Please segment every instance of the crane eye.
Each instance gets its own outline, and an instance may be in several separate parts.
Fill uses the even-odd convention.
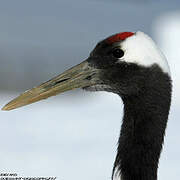
[[[124,51],[118,48],[117,48],[113,50],[112,53],[115,58],[120,58],[124,56]]]

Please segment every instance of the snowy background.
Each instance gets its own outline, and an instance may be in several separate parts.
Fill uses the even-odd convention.
[[[180,0],[139,0],[135,1],[115,0],[35,0],[28,1],[20,0],[1,0],[0,5],[0,100],[1,107],[21,92],[49,79],[66,69],[80,62],[85,59],[98,41],[114,33],[122,31],[135,31],[140,30],[145,32],[153,38],[167,57],[171,70],[174,85],[172,106],[167,129],[164,147],[160,162],[159,175],[159,180],[179,180],[180,174],[179,156],[180,148],[180,123],[179,119],[180,115],[180,85],[179,81],[180,77]],[[121,100],[117,95],[103,92],[91,93],[80,90],[76,90],[9,112],[0,111],[0,142],[1,146],[0,155],[0,173],[7,172],[19,174],[21,176],[57,176],[59,180],[67,180],[72,179],[85,180],[110,180],[112,168],[116,153],[116,145],[120,130],[123,106]]]

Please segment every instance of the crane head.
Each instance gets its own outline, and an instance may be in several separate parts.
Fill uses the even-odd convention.
[[[138,94],[142,90],[148,76],[152,75],[152,72],[156,73],[157,72],[165,73],[169,75],[169,68],[166,59],[149,36],[148,36],[142,32],[138,32],[134,33],[130,32],[122,32],[109,37],[99,42],[90,54],[90,56],[84,61],[61,74],[46,82],[23,93],[3,107],[2,110],[10,110],[26,105],[33,103],[72,89],[81,88],[92,91],[107,91],[120,94],[121,96]]]

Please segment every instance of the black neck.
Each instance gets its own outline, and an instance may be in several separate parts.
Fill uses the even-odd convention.
[[[158,81],[152,77],[149,80],[141,93],[137,95],[131,96],[121,96],[124,104],[124,116],[120,136],[118,143],[117,156],[114,165],[113,174],[116,173],[120,176],[122,180],[157,180],[157,174],[158,164],[163,142],[168,116],[170,106],[171,96],[171,83],[170,79],[167,75],[163,74],[162,77],[158,77]]]

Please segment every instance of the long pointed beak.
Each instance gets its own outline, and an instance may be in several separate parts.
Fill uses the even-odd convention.
[[[19,96],[13,100],[11,101],[2,108],[2,110],[10,110],[23,106],[48,98],[48,97],[56,95],[63,92],[77,88],[81,88],[91,86],[97,84],[98,78],[98,72],[99,70],[92,67],[91,67],[87,61],[85,61],[77,65],[61,74],[54,78],[46,82],[23,93]]]

